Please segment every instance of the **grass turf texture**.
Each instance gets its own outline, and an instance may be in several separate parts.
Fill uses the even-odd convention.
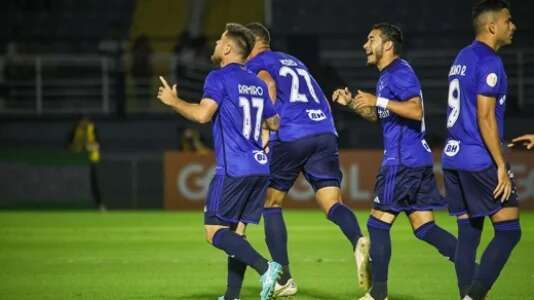
[[[226,281],[226,254],[208,245],[203,239],[202,216],[200,212],[21,212],[5,211],[0,213],[0,299],[215,299],[224,292]],[[291,269],[300,289],[298,296],[291,298],[300,300],[355,299],[365,293],[357,287],[351,249],[341,232],[318,211],[287,211],[285,216],[288,226]],[[389,276],[390,300],[430,299],[458,299],[453,265],[439,255],[437,251],[414,237],[405,216],[401,215],[392,230],[393,252]],[[533,234],[534,214],[524,212],[522,216],[523,237],[490,294],[489,299],[534,299],[531,289],[534,283]],[[258,299],[259,277],[252,269],[248,269],[241,299]],[[264,255],[268,255],[263,237],[263,226],[250,226],[247,232],[248,238]],[[437,222],[456,234],[455,220],[443,213],[437,215]],[[487,221],[482,246],[486,245],[494,231]],[[358,212],[358,220],[364,229],[367,214]]]

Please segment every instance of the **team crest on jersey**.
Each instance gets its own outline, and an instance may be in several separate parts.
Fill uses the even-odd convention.
[[[444,151],[445,155],[452,157],[456,155],[459,152],[460,148],[460,141],[454,140],[449,140],[445,146]]]
[[[497,83],[498,79],[497,75],[495,73],[491,73],[487,75],[486,80],[487,85],[491,87],[495,87]]]
[[[321,121],[326,119],[327,118],[325,113],[322,110],[318,109],[310,109],[306,110],[307,113],[309,118],[313,121]]]
[[[267,155],[266,155],[264,151],[259,150],[255,150],[254,152],[253,150],[253,155],[255,160],[259,163],[263,165],[267,163],[268,161]]]

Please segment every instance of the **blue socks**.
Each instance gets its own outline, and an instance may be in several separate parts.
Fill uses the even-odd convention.
[[[479,270],[475,275],[474,279],[468,292],[469,296],[475,300],[483,299],[498,277],[513,249],[519,241],[521,237],[521,232],[520,225],[518,220],[510,220],[508,221],[498,222],[493,224],[495,232],[494,237],[485,250],[481,258]]]
[[[432,221],[422,225],[414,231],[415,236],[420,239],[428,243],[437,248],[440,253],[446,257],[451,261],[454,262],[457,243],[457,239],[450,233],[446,231],[440,227],[436,225],[434,221]]]
[[[479,244],[483,227],[484,217],[479,218],[463,219],[457,219],[458,227],[458,242],[455,257],[455,266],[457,277],[458,286],[460,291],[460,296],[463,298],[472,282],[475,273],[476,259],[476,251]]]
[[[356,218],[352,210],[347,207],[341,203],[335,203],[330,209],[327,214],[327,218],[334,223],[337,224],[347,238],[351,243],[354,251],[358,239],[362,236],[360,228]]]
[[[268,267],[268,261],[264,258],[241,236],[227,228],[217,230],[213,237],[213,245],[218,248],[226,252],[229,256],[233,256],[240,261],[253,268],[261,275],[267,271]]]
[[[281,208],[275,207],[277,208],[264,208],[263,213],[265,236],[265,240],[273,260],[279,263],[283,266],[283,271],[278,281],[282,285],[286,283],[291,278],[291,274],[289,268],[289,264],[287,244],[288,239],[286,226],[283,217]]]
[[[372,287],[370,293],[373,298],[377,300],[384,300],[387,296],[387,289],[388,271],[391,254],[391,243],[390,232],[391,224],[382,221],[370,215],[367,224],[371,242],[370,252],[372,281]]]
[[[240,298],[240,293],[247,265],[234,257],[228,255],[228,268],[227,283],[227,287],[225,295],[224,294],[225,299],[231,299],[231,300]]]

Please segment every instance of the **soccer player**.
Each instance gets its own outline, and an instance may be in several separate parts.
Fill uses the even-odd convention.
[[[520,136],[513,139],[511,144],[510,144],[507,146],[512,147],[516,144],[514,143],[522,142],[525,147],[530,150],[530,149],[534,148],[534,134],[527,134]]]
[[[263,214],[267,246],[273,259],[283,265],[283,272],[277,284],[275,296],[293,296],[297,291],[297,287],[290,274],[287,244],[287,232],[282,213],[282,204],[287,194],[301,171],[315,192],[315,198],[329,220],[337,225],[349,241],[356,257],[360,284],[368,287],[368,273],[367,269],[369,240],[362,236],[357,220],[352,210],[342,203],[340,185],[342,178],[339,162],[337,135],[329,103],[319,85],[309,72],[307,67],[298,59],[285,53],[270,50],[270,32],[259,22],[246,25],[255,35],[255,44],[246,66],[267,84],[271,98],[281,119],[279,132],[274,133],[275,141],[270,143],[271,159],[270,165],[271,175]]]
[[[401,30],[396,26],[386,23],[381,23],[373,26],[363,47],[367,56],[367,64],[376,66],[380,73],[375,95],[361,91],[353,98],[351,93],[347,88],[334,91],[333,100],[343,105],[347,105],[353,110],[367,120],[375,122],[380,120],[382,126],[385,151],[383,160],[375,187],[374,205],[367,224],[371,242],[370,257],[371,261],[372,285],[371,290],[362,299],[371,299],[380,300],[387,299],[387,289],[388,269],[391,253],[390,229],[398,214],[403,211],[407,214],[416,237],[436,247],[440,253],[454,262],[457,241],[455,237],[435,224],[432,209],[446,206],[445,202],[438,191],[433,173],[431,151],[424,138],[425,128],[423,102],[421,88],[418,78],[409,63],[399,57],[403,40]]]
[[[199,123],[213,122],[213,132],[216,160],[215,174],[211,182],[205,207],[204,219],[206,238],[212,245],[228,253],[228,266],[234,265],[238,261],[255,269],[261,276],[262,289],[260,299],[271,299],[275,284],[282,269],[281,265],[275,262],[269,262],[258,253],[243,237],[244,231],[243,226],[236,232],[238,224],[258,223],[261,216],[263,201],[268,183],[269,168],[267,155],[263,151],[261,137],[262,124],[273,130],[279,128],[279,119],[269,98],[268,90],[265,84],[251,72],[246,70],[243,65],[254,44],[254,38],[249,30],[241,24],[228,23],[225,31],[217,42],[211,60],[221,68],[210,72],[205,80],[203,97],[199,104],[183,101],[177,94],[176,84],[170,87],[162,76],[162,85],[159,89],[158,98],[186,118]],[[240,295],[226,295],[218,299],[232,300],[238,299]]]
[[[492,0],[479,3],[473,8],[473,20],[475,39],[471,44],[461,50],[455,59],[449,73],[448,116],[447,120],[448,138],[442,156],[442,165],[444,170],[446,193],[450,213],[457,216],[458,230],[458,242],[455,265],[460,295],[466,299],[483,299],[501,272],[511,252],[520,239],[521,234],[517,195],[503,156],[503,147],[504,117],[507,88],[507,77],[501,60],[496,52],[502,47],[511,43],[513,34],[516,28],[512,21],[508,3],[501,0]],[[476,251],[479,244],[485,216],[490,218],[494,228],[495,236],[483,252],[477,272],[475,267]]]

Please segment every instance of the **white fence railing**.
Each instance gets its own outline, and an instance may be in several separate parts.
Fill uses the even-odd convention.
[[[173,54],[157,54],[149,56],[140,62],[128,54],[116,59],[110,56],[92,55],[58,54],[8,57],[0,57],[0,115],[16,115],[20,114],[33,115],[86,113],[109,114],[122,109],[124,113],[170,112],[155,99],[159,74],[166,76],[173,82],[177,82],[180,95],[187,99],[196,100],[201,96],[204,77],[214,67],[205,59],[185,60]],[[422,83],[428,113],[442,113],[442,98],[446,97],[447,87],[446,74],[457,51],[445,50],[431,51],[409,51],[405,56],[413,65]],[[520,109],[534,106],[534,50],[508,49],[501,52],[509,78],[509,94],[514,98]],[[331,65],[349,86],[373,90],[377,75],[375,70],[366,66],[363,52],[343,50],[323,50],[321,54],[321,63]],[[134,71],[134,65],[143,67],[141,71]]]

